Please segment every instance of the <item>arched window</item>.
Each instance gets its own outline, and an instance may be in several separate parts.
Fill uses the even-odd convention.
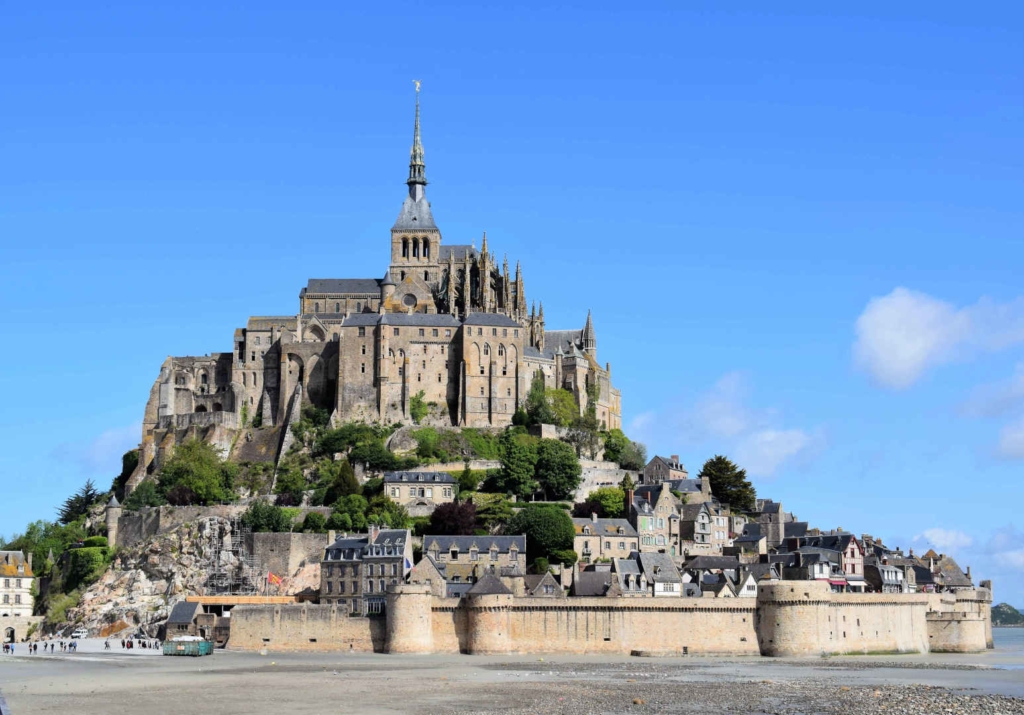
[[[197,413],[203,413],[207,412],[207,408],[203,405],[198,405],[195,409],[196,414]]]
[[[257,386],[257,374],[254,370],[254,372],[252,372],[252,382],[253,386]]]
[[[221,412],[223,408],[221,403],[214,403],[213,406],[213,411],[216,412]]]
[[[412,238],[412,244],[413,252],[412,254],[415,259],[419,257],[419,238]]]
[[[243,371],[243,387],[247,386],[247,376]]]
[[[402,238],[402,258],[409,258],[409,242],[407,238]]]
[[[200,377],[201,384],[203,385],[207,385],[208,383],[208,377],[206,373],[202,373]]]
[[[314,305],[314,311],[315,313],[319,313],[320,311],[320,305],[317,301]]]
[[[484,355],[490,355],[490,351],[489,344],[485,344],[484,347]]]
[[[423,254],[424,258],[430,258],[430,243],[429,239],[425,237],[423,240]]]
[[[335,305],[335,313],[340,313],[340,302],[336,302]]]
[[[504,356],[505,354],[504,346],[503,345],[499,345],[498,354],[500,356]]]
[[[356,313],[361,312],[362,309],[361,302],[357,302],[356,305]]]

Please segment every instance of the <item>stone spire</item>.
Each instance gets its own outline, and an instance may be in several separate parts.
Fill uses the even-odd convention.
[[[456,289],[455,284],[456,276],[454,264],[454,256],[453,252],[449,252],[448,259],[448,263],[447,294],[447,298],[449,313],[453,315],[457,315],[456,304]]]
[[[544,336],[545,330],[545,326],[543,305],[542,300],[539,305],[539,311],[537,320],[538,324],[537,336],[538,336],[536,347],[543,352],[545,340]]]
[[[596,337],[592,321],[591,311],[589,309],[585,326],[581,335],[581,341],[584,352],[592,355],[596,354]]]
[[[522,276],[521,266],[519,261],[517,261],[516,272],[516,312],[519,319],[526,316],[526,304],[524,284]]]
[[[420,125],[420,106],[419,102],[420,82],[416,79],[416,100],[413,144],[410,153],[410,162],[408,183],[410,196],[415,202],[424,197],[424,188],[427,183],[425,176],[424,149],[421,142]]]
[[[504,311],[506,315],[511,315],[511,288],[507,255],[506,253],[503,262],[503,276],[502,284],[503,298],[502,302]]]

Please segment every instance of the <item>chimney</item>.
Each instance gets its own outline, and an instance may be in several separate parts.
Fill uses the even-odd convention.
[[[674,465],[678,465],[679,463],[679,455],[677,455],[673,454],[672,456],[671,454],[671,461]]]
[[[32,552],[28,552],[26,556],[27,563],[29,572],[33,571],[32,570],[32,566],[33,556]],[[969,578],[970,570],[968,566],[968,576]]]
[[[379,525],[374,523],[369,525],[368,530],[369,538],[367,543],[374,543],[378,535],[379,531]]]
[[[965,574],[969,581],[970,579],[971,581],[971,570],[970,566],[966,566],[966,572]],[[30,564],[31,566],[31,562],[30,560]]]
[[[591,522],[596,523],[598,519],[596,512],[592,512],[591,517]]]
[[[336,541],[336,532],[333,530],[328,530],[327,535],[328,546],[332,544]]]
[[[634,499],[635,493],[633,489],[625,490],[625,517],[629,519],[630,512]]]

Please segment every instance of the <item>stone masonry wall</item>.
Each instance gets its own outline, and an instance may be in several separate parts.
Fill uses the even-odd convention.
[[[293,574],[304,564],[319,563],[328,544],[328,534],[290,533],[255,533],[250,536],[252,543],[248,545],[255,559],[261,566],[263,573],[268,571],[280,576],[287,576]]]
[[[385,623],[384,618],[351,617],[345,612],[328,605],[303,604],[299,605],[240,605],[232,610],[230,633],[227,648],[233,650],[258,650],[262,648],[280,651],[337,651],[382,652],[384,647]]]

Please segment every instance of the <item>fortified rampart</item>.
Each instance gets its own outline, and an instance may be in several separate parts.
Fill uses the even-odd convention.
[[[798,656],[881,652],[984,651],[990,593],[984,589],[942,597],[926,594],[833,594],[827,584],[808,581],[786,581],[760,587],[758,599],[519,598],[508,594],[478,594],[459,599],[435,598],[427,585],[402,584],[388,592],[387,620],[347,616],[328,606],[237,607],[232,613],[231,649],[271,648],[281,650],[370,650],[396,653],[537,654],[628,654],[637,651],[661,655],[741,655]]]

